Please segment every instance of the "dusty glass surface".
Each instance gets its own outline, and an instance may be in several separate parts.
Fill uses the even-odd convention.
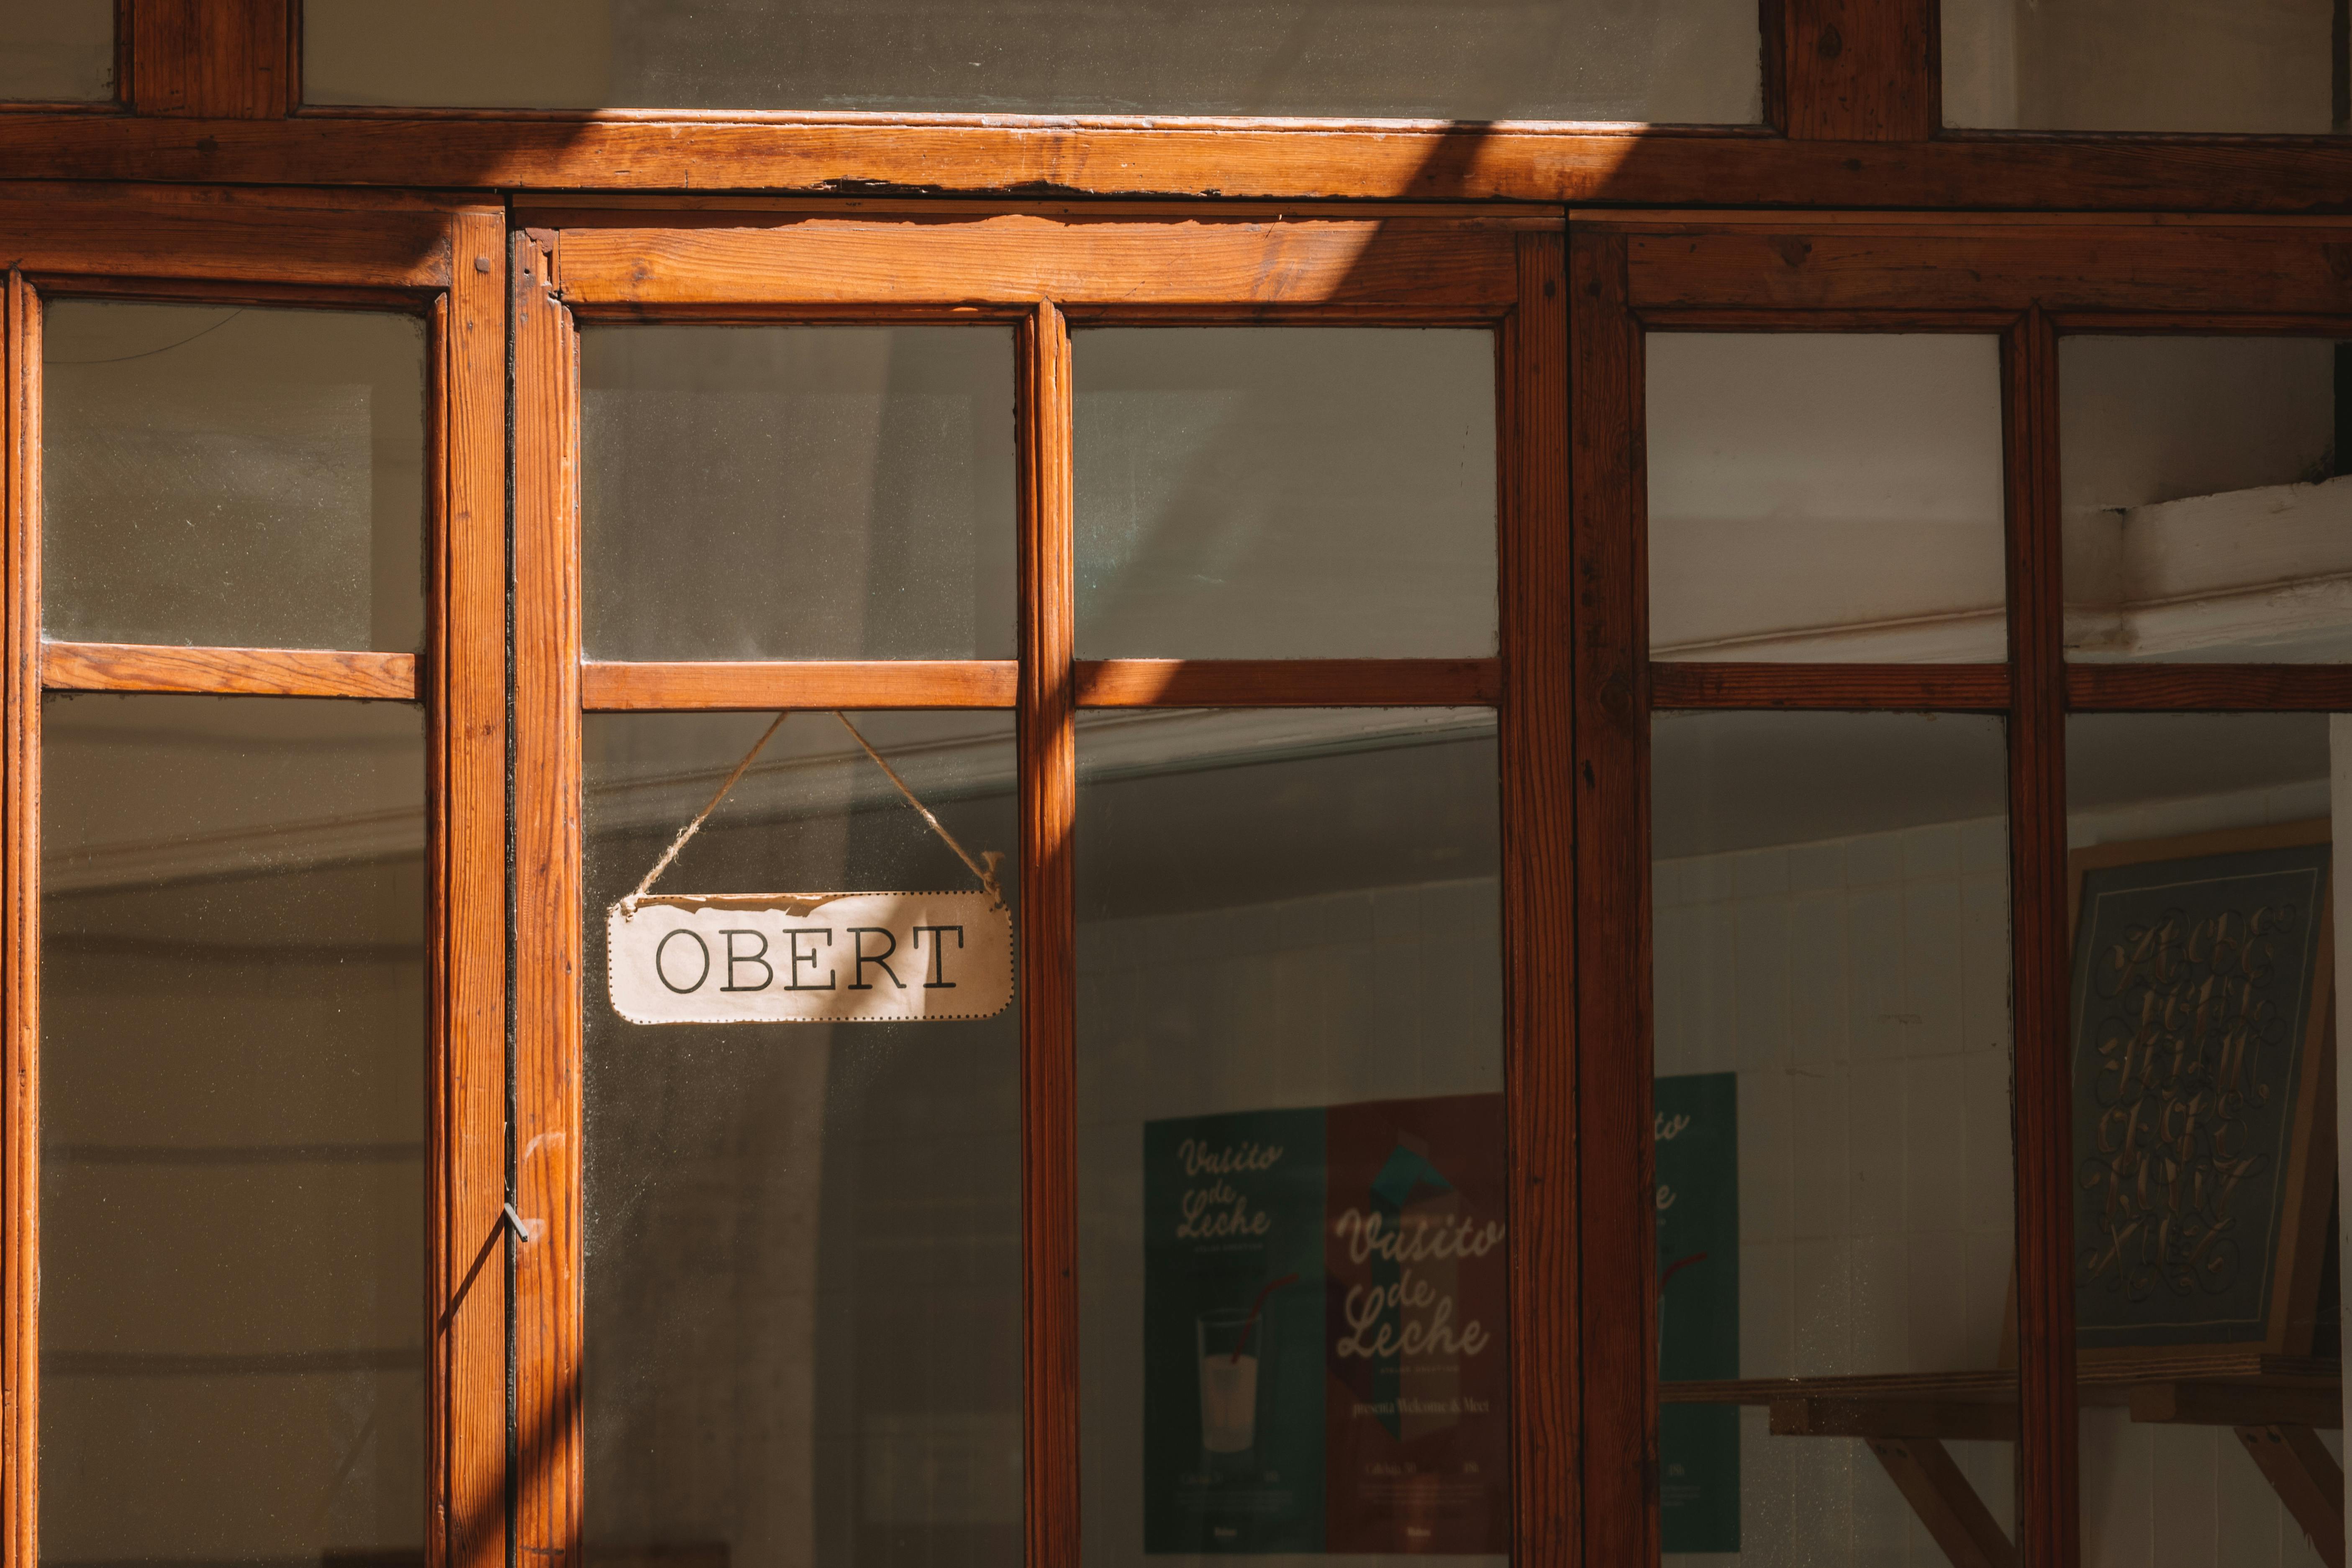
[[[264,698],[51,694],[43,704],[41,1111],[40,1556],[48,1563],[403,1561],[422,1554],[425,1525],[426,1016],[424,713],[414,706]]]
[[[1990,716],[1717,712],[1660,715],[1653,722],[1654,1085],[1662,1544],[1667,1562],[1798,1563],[1934,1563],[1947,1560],[1896,1483],[1912,1461],[1864,1441],[1873,1432],[1936,1439],[1988,1540],[2015,1540],[2016,1392],[2003,1326],[2014,1262],[2006,768],[2001,721]],[[1868,1378],[1908,1377],[1901,1400]]]
[[[1999,661],[2006,658],[2003,458],[1998,340],[1984,335],[1654,333],[1647,337],[1646,426],[1652,657],[1669,659],[1833,661]]]
[[[537,0],[500,7],[425,0],[391,9],[360,0],[308,0],[303,8],[304,91],[310,103],[478,106],[1385,116],[1753,122],[1760,118],[1760,35],[1754,0],[1379,0],[1333,10],[1301,0],[1223,0],[1210,6],[1170,6],[1143,0],[1034,0],[978,5],[944,0]]]
[[[0,100],[21,101],[102,101],[114,96],[116,6],[106,0],[0,0]]]
[[[1952,127],[2042,130],[2326,133],[2346,130],[2345,114],[2333,84],[2346,42],[2335,30],[2330,0],[1942,0],[1943,119]]]
[[[1005,328],[638,326],[590,326],[582,332],[583,637],[589,657],[610,659],[850,658],[1009,658],[1014,656],[1014,446],[1012,336]]]
[[[2345,478],[2352,346],[2310,338],[2084,337],[2061,341],[2060,377],[2067,651],[2072,658],[2103,660],[2309,662],[2352,658],[2352,477]]]
[[[67,300],[43,310],[43,631],[59,640],[417,651],[424,632],[425,329],[419,319],[388,313]]]
[[[2332,822],[2352,800],[2352,721],[2337,714],[2074,714],[2066,729],[2069,891],[2076,911],[2069,1024],[2076,1356],[2084,1381],[2078,1472],[2084,1564],[2179,1563],[2187,1568],[2305,1568],[2342,1555],[2342,1515],[2313,1483],[2341,1475],[2341,1183],[2347,1088],[2336,1064],[2352,967],[2352,936],[2327,913],[2345,889],[2346,867],[2332,852]],[[2218,1360],[2240,1367],[2244,1396],[2231,1412],[2170,1401],[2165,1365]]]
[[[585,1542],[591,1555],[719,1552],[731,1563],[1019,1564],[1022,1552],[1018,1003],[981,1022],[643,1026],[621,1018],[606,993],[605,908],[631,889],[771,721],[769,714],[590,715],[585,721],[584,1066]],[[665,893],[969,889],[978,885],[829,713],[793,716],[656,887]],[[984,712],[851,714],[859,730],[972,854],[1014,848],[1013,717]]]
[[[1079,725],[1077,1018],[1084,1560],[1090,1564],[1139,1564],[1171,1554],[1280,1554],[1283,1561],[1501,1563],[1510,1529],[1497,751],[1493,713],[1481,710],[1160,711],[1083,713]]]
[[[1482,656],[1496,647],[1495,342],[1486,331],[1310,328],[1096,329],[1074,332],[1076,627],[1080,657],[1249,658]]]

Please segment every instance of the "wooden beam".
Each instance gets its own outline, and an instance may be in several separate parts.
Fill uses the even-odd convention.
[[[1491,659],[1305,659],[1285,660],[1134,659],[1079,662],[1076,665],[1076,700],[1081,707],[1337,707],[1340,706],[1491,705],[1502,695],[1502,661]]]
[[[2249,710],[2328,711],[2352,710],[2352,668],[2321,665],[2170,664],[2152,663],[2075,663],[2067,668],[2067,701],[2077,711]]]
[[[414,654],[231,647],[192,647],[100,643],[44,642],[40,649],[40,680],[44,689],[136,692],[187,692],[414,700],[419,697],[418,659]]]
[[[292,21],[299,0],[131,0],[130,100],[139,115],[242,120],[273,120],[288,115],[297,103]]]
[[[2339,1428],[2343,1426],[2341,1385],[2294,1385],[2179,1381],[2134,1385],[2130,1393],[2130,1419],[2143,1423],[2244,1426],[2264,1426],[2280,1424],[2322,1428]]]
[[[2236,1434],[2322,1561],[2331,1568],[2346,1568],[2344,1474],[2310,1426],[2290,1424],[2238,1426]]]
[[[1012,708],[1018,694],[1018,665],[1013,661],[747,661],[693,662],[583,662],[580,670],[580,700],[589,711],[668,710],[740,710]]]
[[[1888,1438],[1868,1439],[1871,1449],[1953,1568],[2012,1568],[2020,1561],[2017,1550],[1938,1441],[1932,1438]]]
[[[28,524],[39,513],[40,323],[36,298],[20,273],[10,271],[0,321],[5,336],[0,462],[0,521],[5,521],[5,593],[0,593],[0,1568],[37,1568],[39,1373],[40,1069],[39,1037],[40,764],[39,590],[41,531]]]
[[[2015,1442],[2020,1427],[2016,1403],[1958,1399],[1800,1397],[1773,1400],[1769,1408],[1769,1431],[1776,1436],[1858,1436],[1870,1438],[1946,1439]]]
[[[1790,137],[1840,142],[1926,141],[1941,131],[1938,17],[1935,0],[1782,0],[1786,81],[1786,132]]]
[[[1997,711],[2007,708],[2010,691],[2009,669],[2003,665],[1859,665],[1654,661],[1650,666],[1651,703],[1657,709],[1770,709]]]
[[[1308,200],[1514,201],[1695,207],[1736,198],[1762,206],[2292,213],[2344,211],[2352,184],[2352,148],[2323,138],[1964,133],[1908,142],[1791,140],[1756,132],[1160,117],[875,116],[604,111],[593,114],[307,110],[283,121],[35,112],[0,116],[0,168],[37,169],[59,180],[160,180],[253,184],[535,190],[730,190],[859,195],[880,190],[963,195]]]
[[[248,281],[272,290],[290,286],[394,289],[418,292],[446,288],[453,272],[451,218],[464,203],[367,191],[228,190],[164,186],[10,182],[0,184],[0,227],[12,260],[38,282],[90,275],[103,280],[191,279],[215,283]],[[457,265],[498,264],[476,250]],[[8,117],[0,114],[0,141]]]

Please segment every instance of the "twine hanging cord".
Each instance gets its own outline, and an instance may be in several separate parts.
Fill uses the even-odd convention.
[[[998,851],[985,851],[977,861],[920,801],[889,763],[870,745],[843,712],[835,710],[834,715],[865,752],[889,779],[909,805],[980,881],[996,908],[1004,904],[996,870],[1003,858]],[[691,821],[683,827],[628,899],[629,903],[643,899],[745,773],[790,715],[790,710],[780,713]]]

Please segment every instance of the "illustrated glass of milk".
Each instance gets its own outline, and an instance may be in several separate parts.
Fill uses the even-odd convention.
[[[1263,1320],[1244,1309],[1232,1308],[1203,1311],[1195,1321],[1200,1370],[1202,1445],[1208,1453],[1223,1455],[1247,1452],[1254,1444]]]

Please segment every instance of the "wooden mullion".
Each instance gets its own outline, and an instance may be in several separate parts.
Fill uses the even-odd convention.
[[[509,283],[513,473],[513,1200],[530,1238],[509,1248],[514,1289],[514,1524],[519,1560],[538,1568],[577,1568],[582,1517],[581,952],[581,745],[576,335],[554,288],[549,236],[528,230],[512,236]]]
[[[2352,667],[2337,665],[2176,664],[2154,663],[2074,663],[2064,673],[2068,706],[2079,711],[2352,711]]]
[[[1506,1069],[1508,1150],[1513,1561],[1520,1568],[1568,1568],[1580,1561],[1580,1410],[1575,929],[1576,792],[1562,786],[1572,772],[1572,559],[1569,525],[1568,298],[1561,234],[1519,237],[1519,304],[1504,336],[1501,422],[1507,446],[1500,550],[1505,685],[1498,726],[1502,773],[1502,893],[1507,952]]]
[[[581,705],[588,711],[845,710],[1013,708],[1017,704],[1018,661],[745,661],[646,662],[585,661],[581,668]]]
[[[1027,1568],[1077,1568],[1079,1562],[1079,1448],[1074,829],[1076,805],[1071,348],[1066,321],[1054,303],[1040,303],[1020,330],[1017,411],[1020,489],[1021,674],[1019,708],[1021,871],[1019,889],[1024,1301],[1024,1518]]]
[[[45,642],[39,647],[39,680],[45,690],[208,693],[349,698],[404,700],[419,698],[418,658],[413,654],[66,642]]]
[[[504,1568],[508,1533],[508,1271],[501,1267],[508,1182],[507,963],[506,247],[503,212],[474,208],[453,224],[454,284],[434,312],[436,478],[429,645],[424,685],[431,748],[436,1121],[432,1253],[435,1312],[431,1429],[440,1517],[427,1539],[427,1568]]]
[[[2010,703],[2010,672],[2008,665],[1912,665],[1680,662],[1654,661],[1649,666],[1651,705],[1657,709],[1741,709],[2001,712]]]
[[[0,1134],[6,1142],[0,1170],[5,1206],[0,1227],[5,1237],[5,1347],[0,1347],[0,1568],[37,1568],[39,1196],[39,737],[38,632],[39,610],[39,322],[36,298],[20,272],[7,275],[5,323],[5,605],[0,605],[0,638],[5,638],[5,677],[0,677],[0,757],[5,757],[5,779],[0,779],[0,950],[1,1057]]]
[[[1642,335],[1630,308],[1627,245],[1622,235],[1570,229],[1569,266],[1571,433],[1570,540],[1574,584],[1571,717],[1576,761],[1570,775],[1578,838],[1575,924],[1578,963],[1575,1001],[1579,1278],[1595,1288],[1580,1300],[1582,1562],[1598,1565],[1654,1563],[1658,1552],[1654,1245],[1651,1221],[1651,1111],[1648,747]]]
[[[1934,137],[1940,129],[1939,43],[1937,0],[1782,0],[1786,134],[1792,138],[1845,142],[1920,141]]]
[[[2078,1468],[2069,1109],[2073,1103],[2068,1046],[2069,948],[2067,943],[2065,715],[2061,507],[2057,467],[2057,339],[2046,316],[2037,308],[2003,337],[2012,705],[2009,728],[2013,1020],[2012,1079],[2020,1397],[2020,1559],[2039,1568],[2073,1568],[2079,1559]]]
[[[130,0],[131,89],[126,96],[139,115],[231,120],[268,120],[285,117],[292,108],[293,14],[300,0]]]
[[[1504,663],[1497,658],[1477,659],[1129,659],[1078,661],[1075,668],[1076,704],[1081,707],[1288,707],[1484,705],[1496,703],[1502,696]]]

